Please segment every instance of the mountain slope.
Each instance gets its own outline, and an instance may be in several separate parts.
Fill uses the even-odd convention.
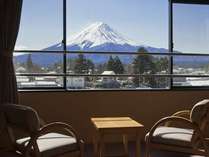
[[[96,52],[109,51],[131,52],[135,52],[143,45],[138,44],[138,45],[134,42],[128,39],[127,39],[121,34],[116,31],[108,25],[104,23],[100,22],[97,22],[92,24],[82,31],[76,35],[73,39],[68,42],[67,43],[67,50],[72,51],[77,51],[75,50],[82,51],[98,51]],[[161,48],[161,49],[153,47],[145,46],[142,47],[146,47],[148,51],[153,52],[165,52],[168,50]],[[51,46],[43,50],[61,50],[62,46],[60,43]]]
[[[138,45],[132,41],[129,40],[106,24],[101,22],[96,22],[89,26],[85,29],[79,33],[71,40],[67,44],[67,51],[84,51],[107,52],[112,52],[110,51],[119,52],[136,52],[140,47],[144,47],[150,52],[159,52],[164,53],[168,52],[167,49],[148,46],[142,45]],[[35,63],[43,66],[47,66],[55,63],[62,60],[62,55],[56,54],[52,54],[48,53],[44,54],[38,53],[40,54],[32,54],[32,59]],[[185,58],[181,56],[177,56],[174,62],[177,64],[188,64],[199,63],[204,64],[209,62],[208,58],[203,59],[198,61],[196,57],[189,57]],[[108,55],[91,54],[85,55],[95,63],[103,63],[107,61],[109,57]],[[61,42],[56,44],[48,47],[42,50],[50,50],[54,51],[63,50]],[[134,56],[132,55],[124,55],[119,57],[123,63],[130,63]],[[26,62],[28,54],[23,54],[25,55],[15,56],[15,60],[19,62]],[[71,57],[75,57],[75,55],[71,55]]]
[[[94,23],[82,31],[72,40],[68,42],[68,45],[77,45],[81,48],[83,49],[87,48],[91,48],[105,44],[110,43],[119,45],[123,45],[128,44],[126,45],[131,45],[135,44],[131,41],[125,38],[120,34],[114,30],[108,25],[104,23],[100,22],[95,22],[97,23]]]

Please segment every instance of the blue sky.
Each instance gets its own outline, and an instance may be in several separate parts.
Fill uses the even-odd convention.
[[[163,0],[119,0],[121,1],[115,0],[68,0],[68,6],[69,10],[68,13],[69,35],[79,31],[86,26],[96,21],[101,21],[108,24],[116,30],[132,40],[139,43],[153,45],[161,47],[167,47],[167,33],[168,35],[167,26],[167,1]]]
[[[188,5],[176,4],[174,7],[175,14],[174,15],[174,48],[175,48],[182,51],[183,52],[190,52],[199,53],[197,52],[204,53],[209,53],[209,6],[205,5],[190,5],[188,8]]]
[[[145,44],[151,46],[168,48],[168,0],[90,0],[67,0],[67,32],[68,40],[77,33],[90,24],[99,21],[106,23],[129,39],[141,44]],[[62,39],[62,0],[24,0],[20,32],[18,37],[17,48],[40,49],[47,47],[60,42]],[[176,5],[174,10],[175,10],[174,22],[175,26],[174,33],[175,31],[174,40],[176,49],[187,52],[195,52],[198,50],[205,52],[209,49],[209,24],[209,7],[202,6],[188,7],[186,9],[185,5]]]

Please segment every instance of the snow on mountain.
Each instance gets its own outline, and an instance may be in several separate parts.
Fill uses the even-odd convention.
[[[67,42],[67,50],[72,51],[80,50],[87,51],[95,51],[99,52],[106,51],[127,52],[135,52],[137,51],[139,47],[144,47],[150,52],[167,52],[167,50],[163,48],[157,48],[149,46],[138,44],[126,38],[108,25],[102,22],[95,22],[83,30],[74,37],[74,38]],[[53,45],[43,50],[62,50],[62,45],[63,44],[60,43]]]
[[[95,22],[83,30],[74,37],[74,38],[67,42],[67,50],[76,50],[95,51],[129,51],[129,52],[137,50],[138,46],[137,44],[130,40],[125,38],[124,36],[116,31],[108,25],[102,22]],[[54,45],[45,49],[46,50],[60,50],[62,45],[60,44],[61,43]]]
[[[108,25],[102,22],[97,22],[92,24],[91,25],[82,31],[73,39],[66,44],[69,45],[76,45],[80,46],[83,50],[86,47],[91,48],[108,43],[112,43],[120,45],[126,45],[124,44],[133,45],[135,43],[125,38],[120,34],[114,30]]]

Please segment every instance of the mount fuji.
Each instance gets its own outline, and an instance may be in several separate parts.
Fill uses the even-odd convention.
[[[163,48],[158,48],[137,44],[131,40],[127,39],[121,34],[116,31],[108,25],[102,22],[97,22],[92,24],[83,30],[79,33],[71,40],[67,42],[67,50],[70,51],[89,51],[102,52],[116,52],[135,52],[139,49],[138,48],[142,47],[146,48],[149,52],[167,52],[167,50]],[[35,53],[31,54],[31,55],[33,62],[39,65],[43,66],[47,66],[53,64],[62,59],[63,58],[59,55],[52,55],[47,53],[45,54],[33,54]],[[94,63],[103,63],[107,61],[109,57],[108,55],[89,54],[85,54],[85,56],[92,60],[93,60]],[[56,44],[39,51],[59,51],[63,50],[63,46],[61,42]],[[15,56],[15,60],[22,63],[26,62],[27,58],[28,58],[28,54],[25,54],[21,55]],[[133,59],[133,56],[130,56],[126,55],[124,56],[120,56],[122,62],[127,63],[132,59]],[[71,55],[71,57],[76,57],[76,55]]]
[[[82,51],[91,51],[104,52],[108,51],[121,52],[133,52],[137,51],[139,47],[145,47],[148,51],[153,52],[165,52],[168,50],[161,48],[156,48],[137,44],[134,42],[126,38],[108,25],[102,22],[97,22],[92,24],[79,33],[71,40],[67,42],[67,50],[72,51],[77,51],[75,50]],[[62,44],[60,43],[49,47],[43,50],[61,50],[62,46]]]

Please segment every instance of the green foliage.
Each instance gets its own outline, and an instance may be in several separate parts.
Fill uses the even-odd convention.
[[[114,60],[112,56],[110,56],[108,61],[107,64],[107,70],[110,71],[114,71]]]
[[[93,72],[94,70],[94,64],[91,60],[84,58],[86,57],[82,54],[80,54],[79,53],[78,58],[75,59],[74,73],[75,72],[77,74],[88,74],[89,72]]]
[[[157,72],[163,74],[168,74],[169,72],[169,58],[167,57],[159,57],[161,58],[156,58],[156,64],[155,62],[156,66]],[[169,79],[165,77],[159,77],[155,79],[156,81],[156,87],[159,88],[166,88],[169,84]]]
[[[167,57],[154,57],[151,55],[149,53],[146,49],[142,47],[138,51],[138,53],[131,64],[123,64],[118,56],[110,56],[108,62],[94,65],[94,64],[91,60],[86,58],[84,54],[79,54],[77,58],[68,58],[67,61],[67,71],[70,72],[77,74],[101,74],[105,69],[110,71],[114,71],[117,74],[131,73],[138,74],[145,74],[168,73],[169,71],[169,58]],[[59,73],[63,72],[63,62],[59,61],[50,66],[46,67],[41,67],[33,62],[32,54],[28,54],[27,58],[25,63],[19,63],[15,65],[18,67],[24,67],[26,68],[28,73],[39,73],[51,71],[55,71]],[[129,83],[134,83],[135,88],[136,87],[141,87],[145,86],[155,88],[167,87],[165,86],[168,85],[168,79],[163,77],[155,77],[147,76],[145,77],[136,77]],[[96,79],[97,78],[88,77],[90,78],[86,78],[86,80],[92,81],[92,79]],[[29,77],[29,81],[34,81],[34,77]],[[209,69],[208,67],[205,66],[205,68]]]
[[[156,67],[154,60],[154,59],[155,58],[148,54],[148,52],[145,48],[141,47],[138,51],[139,54],[134,58],[133,65],[133,73],[136,74],[155,74],[157,70]],[[138,87],[140,85],[147,85],[152,87],[157,85],[156,84],[155,79],[152,77],[135,77],[133,81],[136,87]]]
[[[90,73],[89,69],[90,71],[91,69],[91,73],[94,73],[95,66],[93,62],[91,60],[87,59],[86,61],[86,65],[88,69],[88,73],[89,71]]]
[[[162,71],[166,73],[170,72],[169,71],[169,59],[166,57],[162,57],[158,59],[156,63],[156,67],[158,72],[162,72]]]
[[[119,57],[117,55],[114,59],[111,55],[107,63],[107,70],[112,71],[113,71],[117,74],[123,74],[124,72],[124,67]]]
[[[124,72],[124,67],[119,57],[117,56],[116,55],[114,62],[115,60],[115,73],[118,74],[123,74]]]

